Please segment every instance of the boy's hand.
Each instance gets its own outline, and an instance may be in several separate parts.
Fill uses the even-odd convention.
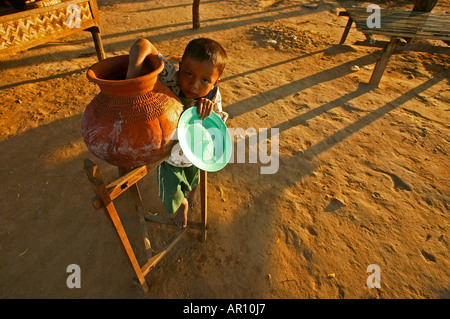
[[[196,104],[195,104],[198,108],[198,113],[199,117],[203,120],[207,118],[211,113],[213,108],[213,102],[208,99],[204,98],[199,98],[201,99],[196,100]]]

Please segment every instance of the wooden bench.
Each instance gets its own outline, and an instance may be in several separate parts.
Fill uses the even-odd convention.
[[[412,51],[443,54],[450,54],[450,47],[446,46],[434,45],[426,43],[414,43],[413,41],[418,39],[431,40],[441,40],[448,44],[450,40],[450,15],[426,12],[386,10],[380,10],[380,28],[369,28],[367,21],[372,12],[367,12],[367,8],[350,8],[345,11],[339,13],[340,16],[348,16],[348,21],[339,44],[344,44],[350,29],[355,22],[356,28],[366,36],[366,40],[362,41],[357,41],[354,45],[359,45],[383,48],[382,56],[378,61],[375,67],[370,80],[370,85],[378,87],[380,81],[385,69],[391,55],[405,51]],[[388,37],[390,41],[374,39],[378,35]]]
[[[96,0],[69,0],[54,5],[6,14],[0,16],[0,55],[8,55],[16,53],[77,32],[84,31],[91,31],[98,59],[103,60],[105,56],[101,40],[99,27],[100,23],[100,17]],[[75,13],[73,8],[79,8],[79,14]],[[76,16],[80,18],[75,20]]]

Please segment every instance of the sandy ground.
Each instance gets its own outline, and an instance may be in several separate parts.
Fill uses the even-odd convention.
[[[80,122],[84,108],[100,89],[86,79],[86,69],[97,61],[90,33],[82,32],[2,59],[0,63],[0,163],[0,298],[377,298],[448,298],[450,281],[449,248],[449,157],[450,147],[449,110],[449,61],[447,56],[411,53],[393,56],[377,89],[367,87],[373,67],[380,55],[380,49],[351,46],[355,41],[364,39],[363,34],[352,28],[345,46],[337,45],[347,20],[337,14],[346,5],[367,6],[367,1],[257,1],[217,0],[202,1],[200,8],[202,24],[200,29],[192,30],[191,2],[176,0],[137,1],[125,0],[99,0],[102,21],[102,37],[107,57],[124,54],[138,37],[147,37],[167,57],[180,56],[189,40],[201,36],[215,38],[226,48],[230,61],[220,83],[226,112],[230,114],[228,127],[247,129],[278,129],[257,144],[270,146],[279,140],[278,170],[273,174],[261,174],[261,169],[270,166],[258,155],[256,163],[231,163],[219,172],[209,174],[209,230],[207,243],[200,243],[198,231],[191,231],[147,276],[150,293],[143,293],[111,223],[102,210],[96,211],[90,203],[94,193],[82,170],[85,157],[97,163],[106,181],[117,179],[117,169],[90,154],[81,137]],[[137,220],[130,197],[125,194],[115,202],[138,255],[141,247]],[[154,170],[139,183],[147,213],[166,214],[156,192],[156,176]],[[148,224],[155,251],[169,240],[176,229]],[[69,264],[79,264],[81,272],[81,288],[69,289],[66,284]],[[381,273],[381,288],[367,288],[367,266],[377,264]],[[382,7],[412,9],[412,1],[380,1]],[[434,12],[450,12],[450,1],[440,1]],[[191,215],[193,220],[200,219],[197,211]],[[351,71],[356,64],[361,70]]]

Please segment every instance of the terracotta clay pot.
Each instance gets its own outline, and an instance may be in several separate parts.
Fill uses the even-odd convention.
[[[82,136],[90,152],[112,165],[127,168],[142,166],[155,162],[167,156],[176,141],[171,140],[176,130],[179,118],[183,110],[183,105],[170,89],[159,81],[158,76],[164,67],[164,62],[156,56],[148,56],[145,62],[152,72],[136,78],[126,79],[126,75],[128,64],[128,55],[124,55],[105,59],[91,66],[87,73],[88,79],[98,85],[101,91],[87,106],[82,117]]]

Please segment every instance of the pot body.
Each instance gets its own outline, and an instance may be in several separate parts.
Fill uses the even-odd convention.
[[[161,160],[168,155],[175,142],[171,138],[175,133],[179,118],[183,110],[183,105],[170,89],[159,81],[158,76],[164,67],[164,62],[155,56],[148,56],[145,61],[153,71],[145,75],[131,79],[125,79],[128,65],[128,54],[103,60],[93,65],[87,72],[88,79],[98,85],[101,91],[87,106],[82,117],[82,136],[90,152],[99,158],[113,165],[126,168],[138,167]]]

